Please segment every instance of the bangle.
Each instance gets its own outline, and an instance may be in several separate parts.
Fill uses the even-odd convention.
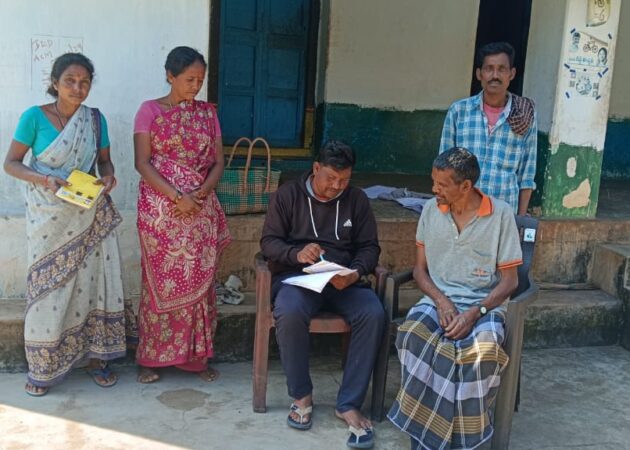
[[[174,199],[173,200],[174,203],[176,204],[182,199],[183,195],[181,191],[177,189],[176,190],[176,194]]]

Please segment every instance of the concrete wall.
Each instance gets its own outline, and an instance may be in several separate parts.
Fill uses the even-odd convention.
[[[630,75],[630,54],[626,50],[630,45],[630,8],[622,3],[617,32],[609,27],[617,18],[611,17],[607,24],[595,27],[586,26],[586,0],[572,1],[560,0],[552,2],[533,0],[524,91],[536,101],[538,115],[539,133],[537,188],[532,203],[539,205],[555,191],[560,196],[557,202],[560,206],[568,194],[567,205],[572,204],[571,192],[576,192],[578,187],[582,186],[578,204],[586,206],[578,208],[547,208],[547,213],[594,214],[597,203],[600,166],[602,178],[630,179],[630,90],[626,81]],[[609,58],[614,55],[614,67],[611,60],[605,73],[602,67],[597,69],[603,76],[593,74],[592,79],[596,79],[601,97],[597,100],[592,96],[581,96],[569,82],[577,78],[571,78],[565,62],[574,67],[569,50],[571,34],[573,28],[591,35],[609,47]],[[555,123],[559,127],[550,139],[554,107],[558,108],[556,112]],[[567,170],[573,171],[575,165],[575,176],[567,178]],[[567,155],[560,158],[554,157],[557,152]],[[612,38],[607,37],[610,31]]]
[[[330,34],[325,102],[411,111],[421,109],[446,109],[453,99],[469,95],[479,1],[443,0],[439,2],[427,0],[399,0],[394,3],[377,0],[332,0],[330,15]]]
[[[139,292],[139,251],[135,226],[135,207],[138,177],[133,167],[132,131],[135,112],[143,100],[159,97],[168,92],[163,66],[167,53],[176,45],[189,45],[208,55],[210,0],[110,0],[106,2],[86,2],[78,0],[61,0],[57,2],[43,2],[37,0],[3,1],[0,17],[0,68],[3,75],[0,79],[0,159],[4,159],[20,114],[31,105],[51,102],[45,93],[52,58],[69,50],[82,51],[95,63],[96,77],[86,105],[99,107],[108,120],[112,154],[119,183],[113,194],[114,200],[123,213],[124,222],[119,230],[126,295],[133,296]],[[22,193],[23,183],[0,172],[0,235],[5,238],[0,246],[0,263],[3,267],[0,279],[0,297],[20,297],[24,295],[26,271],[26,246]],[[205,87],[198,97],[206,98]]]
[[[112,0],[105,2],[86,2],[78,0],[61,0],[57,2],[42,2],[37,0],[3,1],[0,17],[0,66],[3,75],[0,82],[0,158],[4,159],[20,114],[31,105],[46,103],[52,100],[45,93],[50,66],[54,57],[71,49],[82,51],[95,63],[96,79],[86,105],[99,107],[108,120],[113,160],[117,170],[119,185],[112,195],[120,209],[134,209],[138,178],[133,167],[132,131],[135,112],[143,100],[164,95],[167,91],[163,66],[168,51],[178,45],[189,45],[208,55],[209,0],[133,0]],[[1,173],[0,181],[0,213],[21,214],[23,209],[20,195],[16,195],[20,182]],[[206,98],[205,89],[199,98]]]
[[[342,139],[352,145],[359,154],[357,170],[389,172],[403,172],[427,175],[430,171],[430,165],[438,150],[440,133],[445,111],[453,100],[469,95],[479,2],[451,0],[436,2],[428,0],[402,0],[392,3],[375,0],[330,0],[323,9],[328,15],[322,15],[322,20],[328,20],[328,32],[326,65],[324,69],[325,82],[319,98],[324,100],[318,105],[316,145],[328,139]]]
[[[617,48],[622,49],[615,54],[615,69],[613,74],[609,116],[616,119],[630,118],[630,90],[628,82],[630,78],[630,37],[630,4],[627,2],[621,2],[620,20],[619,25],[617,41]]]
[[[542,213],[547,217],[592,217],[596,215],[611,92],[612,79],[615,69],[616,44],[620,15],[620,3],[611,2],[609,15],[601,24],[595,24],[589,16],[589,8],[592,3],[585,0],[567,0],[562,36],[562,66],[559,68],[552,125],[549,134],[549,156],[545,171],[546,184],[542,196]],[[599,52],[605,48],[607,57],[604,61],[599,60]]]
[[[560,53],[562,41],[562,28],[558,26],[564,18],[566,0],[547,1],[543,0],[533,0],[526,60],[526,67],[524,79],[523,95],[532,98],[536,103],[539,131],[548,133],[551,127],[551,122],[553,111],[557,76],[560,63]]]

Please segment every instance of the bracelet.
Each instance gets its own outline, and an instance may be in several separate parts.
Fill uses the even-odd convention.
[[[177,189],[176,190],[176,194],[174,199],[173,200],[173,201],[176,205],[183,197],[183,195],[181,191]]]

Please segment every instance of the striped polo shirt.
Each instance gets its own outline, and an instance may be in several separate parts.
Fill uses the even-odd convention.
[[[459,232],[447,204],[438,206],[435,199],[430,200],[424,207],[418,224],[416,236],[416,245],[424,247],[429,273],[437,288],[450,298],[460,310],[465,310],[475,303],[484,299],[498,283],[500,276],[499,269],[514,267],[522,264],[522,255],[519,237],[512,208],[505,202],[485,195],[478,191],[483,196],[477,215]],[[434,304],[428,296],[421,298],[420,303]],[[506,307],[505,303],[497,309],[505,311]]]

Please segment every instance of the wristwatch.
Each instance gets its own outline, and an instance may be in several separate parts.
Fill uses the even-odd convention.
[[[478,302],[473,305],[476,306],[479,308],[480,314],[481,316],[485,316],[487,314],[488,310],[481,302]]]

